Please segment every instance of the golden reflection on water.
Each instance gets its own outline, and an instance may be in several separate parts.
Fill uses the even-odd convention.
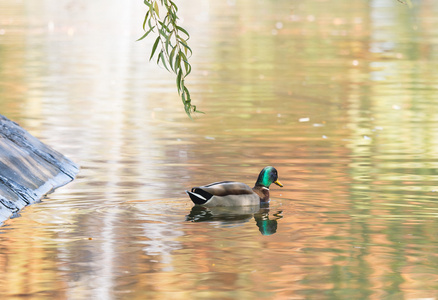
[[[410,10],[395,0],[357,1],[307,1],[302,3],[286,1],[203,1],[181,2],[184,25],[191,33],[193,74],[186,80],[196,106],[207,113],[190,122],[179,104],[173,77],[147,60],[152,41],[138,42],[144,10],[142,3],[75,2],[0,2],[0,112],[15,120],[32,133],[82,165],[78,178],[40,203],[29,207],[0,228],[1,296],[67,299],[168,299],[383,299],[437,298],[437,189],[437,86],[436,15],[438,8],[434,1],[423,1]],[[194,210],[183,191],[192,186],[220,180],[238,180],[252,185],[262,166],[275,165],[285,188],[272,187],[270,209],[242,211]]]

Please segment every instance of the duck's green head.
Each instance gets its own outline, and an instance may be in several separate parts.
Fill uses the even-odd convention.
[[[269,188],[269,186],[273,183],[283,188],[283,184],[278,180],[278,174],[277,170],[273,167],[272,166],[268,166],[263,169],[260,173],[257,180],[255,185],[257,186],[261,186]]]

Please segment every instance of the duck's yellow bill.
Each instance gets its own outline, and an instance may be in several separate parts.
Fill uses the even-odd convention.
[[[273,182],[275,183],[275,184],[281,187],[283,187],[283,184],[278,180],[277,180]]]

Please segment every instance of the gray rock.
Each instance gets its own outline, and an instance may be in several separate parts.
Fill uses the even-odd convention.
[[[55,189],[66,184],[74,179],[79,170],[78,166],[60,153],[47,146],[27,132],[16,123],[11,121],[5,117],[0,115],[0,222],[3,222],[27,205],[34,203]]]

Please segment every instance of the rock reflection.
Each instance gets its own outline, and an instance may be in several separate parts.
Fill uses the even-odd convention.
[[[270,212],[269,205],[262,206],[258,205],[254,206],[228,207],[207,207],[196,205],[192,207],[190,212],[186,217],[186,221],[197,222],[219,222],[225,225],[233,225],[242,224],[247,222],[254,218],[257,226],[262,235],[271,235],[277,232],[278,222],[276,221],[284,217],[281,215],[282,211],[275,211],[275,213]]]

